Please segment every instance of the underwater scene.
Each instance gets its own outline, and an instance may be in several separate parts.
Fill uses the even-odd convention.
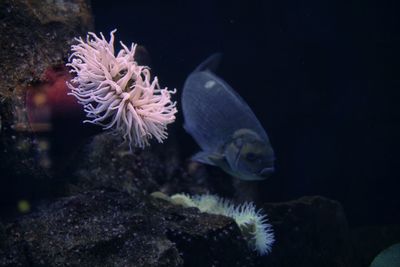
[[[195,266],[336,267],[400,267],[400,4],[395,1],[360,1],[182,0],[114,1],[86,0],[0,0],[0,266],[93,266],[154,267]]]

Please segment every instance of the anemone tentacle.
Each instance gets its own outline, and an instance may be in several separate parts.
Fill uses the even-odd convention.
[[[69,94],[74,96],[84,107],[87,118],[84,122],[100,125],[105,129],[111,129],[113,133],[121,135],[124,140],[128,142],[130,148],[135,147],[143,148],[148,145],[151,138],[155,138],[160,143],[167,138],[167,125],[175,121],[176,103],[171,101],[171,95],[177,91],[160,88],[157,77],[152,78],[149,67],[140,65],[135,61],[136,45],[132,43],[130,48],[121,42],[122,49],[115,56],[114,41],[114,34],[116,30],[112,30],[108,42],[101,32],[100,37],[90,31],[87,35],[86,39],[76,38],[77,44],[71,46],[72,53],[66,66],[70,67],[70,72],[77,74],[67,85],[71,91]]]

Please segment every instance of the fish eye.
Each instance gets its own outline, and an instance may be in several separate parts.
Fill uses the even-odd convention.
[[[247,153],[246,156],[246,160],[251,161],[249,162],[253,162],[256,161],[258,157],[257,156],[255,153]]]

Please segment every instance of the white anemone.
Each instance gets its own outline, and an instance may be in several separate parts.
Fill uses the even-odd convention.
[[[160,88],[157,77],[151,78],[150,69],[146,66],[139,65],[135,60],[136,43],[129,48],[120,41],[122,48],[115,56],[114,47],[114,30],[110,34],[110,38],[108,42],[100,32],[100,39],[96,34],[89,32],[86,39],[76,38],[77,44],[71,47],[72,53],[67,64],[76,75],[67,85],[71,90],[70,94],[76,97],[83,106],[88,119],[83,122],[100,125],[121,135],[129,143],[130,149],[134,146],[143,148],[149,144],[149,139],[154,137],[159,143],[167,138],[167,125],[175,120],[176,103],[171,101],[171,96],[175,91],[171,91],[166,88]]]

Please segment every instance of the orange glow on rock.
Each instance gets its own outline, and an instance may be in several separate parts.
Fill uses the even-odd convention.
[[[27,114],[31,130],[35,132],[40,131],[48,131],[52,129],[51,122],[53,119],[64,118],[71,118],[78,117],[79,119],[84,116],[81,105],[79,105],[74,97],[68,95],[69,90],[66,84],[72,77],[68,71],[63,65],[59,67],[51,67],[46,70],[42,76],[41,82],[37,84],[29,86],[26,93],[26,106]]]

